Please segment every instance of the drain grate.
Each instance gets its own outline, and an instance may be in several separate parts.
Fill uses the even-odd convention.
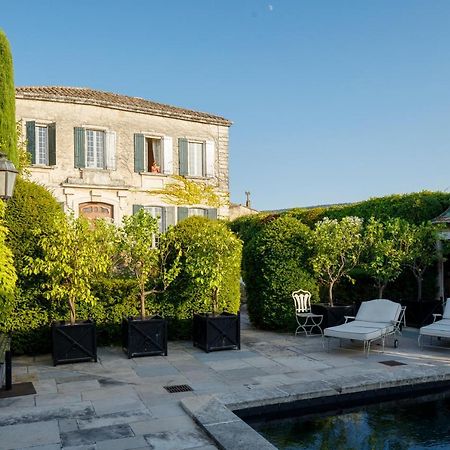
[[[170,393],[176,393],[193,391],[193,389],[188,385],[173,385],[171,386],[164,386],[164,390],[165,389]]]
[[[380,364],[383,364],[389,366],[395,366],[408,365],[406,364],[398,361],[392,360],[389,360],[385,361],[380,361]]]

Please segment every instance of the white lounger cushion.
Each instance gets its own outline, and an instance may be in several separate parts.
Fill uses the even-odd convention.
[[[362,302],[360,307],[357,313],[355,320],[362,321],[384,323],[391,323],[399,318],[401,309],[401,305],[392,301],[383,299],[378,299],[365,302]]]
[[[324,331],[324,336],[345,339],[350,339],[364,341],[368,341],[379,338],[383,335],[383,329],[378,327],[359,326],[359,324],[354,322],[350,322],[342,325],[326,328]]]
[[[444,319],[426,326],[421,327],[419,333],[422,335],[434,336],[439,337],[450,337],[450,319]]]

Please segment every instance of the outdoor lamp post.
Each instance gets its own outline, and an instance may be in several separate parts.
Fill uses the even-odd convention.
[[[12,162],[8,160],[5,154],[0,152],[0,198],[3,200],[7,200],[12,197],[17,174],[18,172]]]

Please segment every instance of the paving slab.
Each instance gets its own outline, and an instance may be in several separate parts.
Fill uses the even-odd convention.
[[[133,437],[133,433],[129,425],[123,424],[119,425],[106,426],[102,427],[70,431],[61,433],[61,440],[63,447],[67,447],[81,445],[86,445],[98,443],[98,442],[129,437]]]
[[[24,423],[6,426],[2,426],[0,429],[0,444],[2,449],[16,449],[22,447],[27,447],[41,445],[56,444],[60,444],[60,434],[57,420],[49,420],[51,421],[46,421],[30,423]]]

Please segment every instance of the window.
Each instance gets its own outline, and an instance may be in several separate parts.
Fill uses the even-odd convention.
[[[165,231],[165,224],[163,211],[163,207],[153,206],[148,206],[144,207],[144,210],[150,213],[152,217],[157,219],[158,220],[159,232],[161,233]]]
[[[105,135],[104,131],[95,130],[91,130],[87,129],[86,132],[86,168],[105,168]]]
[[[89,128],[76,127],[74,130],[74,166],[78,168],[105,169],[115,170],[116,136],[115,132]]]
[[[171,137],[166,136],[162,137],[154,136],[148,136],[142,133],[136,133],[134,136],[134,171],[138,173],[156,173],[173,174],[173,141]]]
[[[86,202],[88,203],[83,203],[79,205],[79,211],[80,215],[90,220],[101,219],[105,219],[112,222],[114,215],[114,209],[112,205],[104,203],[98,202]]]
[[[181,207],[177,207],[177,222],[181,221],[188,217],[197,216],[201,216],[206,217],[210,219],[217,219],[217,208],[195,208]]]
[[[161,172],[162,163],[161,152],[161,138],[146,138],[145,141],[144,164],[144,168],[146,172],[159,173]]]
[[[167,231],[168,227],[175,224],[175,207],[165,206],[155,206],[151,205],[147,206],[141,205],[133,205],[133,214],[135,214],[141,209],[143,209],[151,214],[153,217],[158,219],[159,231],[162,233]]]
[[[181,137],[178,142],[179,158],[179,173],[184,176],[205,177],[214,177],[215,158],[214,141],[203,141],[189,140]]]
[[[34,121],[26,121],[26,128],[27,150],[31,156],[31,161],[33,165],[40,165],[47,166],[56,164],[56,150],[55,146],[56,142],[56,128],[55,124],[47,124],[37,123]]]

